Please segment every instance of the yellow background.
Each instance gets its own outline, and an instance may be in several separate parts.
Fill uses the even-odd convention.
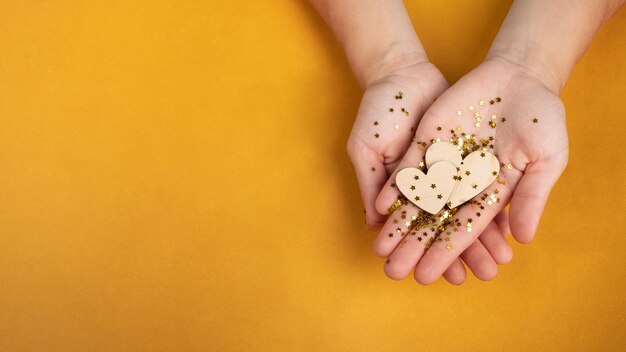
[[[501,268],[497,280],[486,283],[471,277],[461,288],[442,282],[423,288],[410,279],[398,282],[387,279],[370,247],[376,234],[364,230],[361,202],[344,145],[362,95],[337,43],[306,1],[235,1],[227,0],[164,2],[119,0],[111,1],[0,1],[0,351],[450,351],[455,350],[506,351],[622,351],[626,344],[626,242],[624,237],[626,197],[624,144],[626,109],[626,11],[622,11],[602,29],[563,91],[571,140],[571,157],[568,169],[554,190],[535,242],[530,246],[515,245],[513,262]],[[409,11],[430,57],[452,83],[482,60],[511,3],[493,1],[411,1]]]

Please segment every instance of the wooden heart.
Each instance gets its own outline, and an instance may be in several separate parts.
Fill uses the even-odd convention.
[[[431,214],[436,214],[444,207],[455,187],[456,182],[457,169],[455,165],[446,161],[441,161],[431,165],[427,174],[416,168],[406,168],[398,172],[396,176],[396,184],[398,188],[405,197],[419,208]]]
[[[465,157],[461,163],[460,170],[457,175],[456,184],[449,199],[451,209],[456,207],[471,199],[485,189],[495,181],[499,173],[499,162],[496,156],[486,151],[475,151]]]
[[[453,144],[449,142],[442,141],[434,143],[427,149],[425,157],[425,162],[428,169],[437,162],[442,161],[447,161],[453,164],[457,167],[461,167],[462,158],[461,153],[457,147]]]

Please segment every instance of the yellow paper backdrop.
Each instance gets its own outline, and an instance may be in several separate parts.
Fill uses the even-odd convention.
[[[626,12],[622,11],[604,27],[574,72],[562,96],[567,109],[572,152],[568,169],[554,190],[533,245],[514,245],[514,261],[500,269],[497,280],[485,283],[471,277],[461,288],[442,282],[423,288],[410,279],[398,282],[387,279],[370,247],[376,234],[364,230],[359,193],[344,147],[361,95],[337,43],[312,8],[305,1],[31,1],[0,1],[0,351],[531,351],[621,351],[626,347],[625,141],[626,115]],[[452,83],[482,60],[511,2],[498,1],[423,1],[408,3],[412,19],[431,58]]]

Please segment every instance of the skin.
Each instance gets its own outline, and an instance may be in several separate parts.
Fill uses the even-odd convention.
[[[386,236],[394,226],[390,217],[375,242],[374,249],[378,255],[390,258],[383,270],[392,279],[403,278],[414,270],[414,279],[423,284],[433,283],[442,275],[451,283],[460,284],[467,278],[461,258],[479,279],[492,280],[497,272],[497,265],[510,261],[513,253],[503,236],[511,230],[517,242],[528,243],[533,238],[550,191],[567,164],[568,147],[564,108],[558,96],[572,69],[602,24],[623,4],[624,0],[583,0],[574,2],[563,0],[521,0],[515,1],[485,61],[450,88],[436,68],[429,62],[409,20],[401,1],[369,0],[310,0],[333,31],[344,48],[352,69],[365,92],[347,147],[349,156],[354,164],[370,228],[377,228],[387,217],[388,207],[398,197],[398,190],[390,186],[398,170],[416,166],[423,154],[411,140],[411,131],[419,124],[414,138],[423,142],[438,137],[437,126],[446,132],[459,126],[466,132],[495,135],[496,141],[493,151],[503,163],[512,165],[501,170],[500,175],[507,185],[494,184],[484,192],[491,193],[498,187],[500,202],[481,211],[481,217],[476,217],[475,205],[466,205],[455,215],[462,219],[473,218],[472,232],[455,234],[450,242],[436,242],[424,253],[423,244],[412,236]],[[467,106],[499,96],[503,100],[496,105],[479,106],[486,111],[507,119],[491,131],[485,126],[477,130]],[[409,112],[400,129],[394,130],[392,120],[380,118],[398,91],[405,92],[402,102]],[[379,120],[379,138],[372,138],[372,123]],[[415,206],[408,204],[397,210],[416,211]],[[503,208],[510,203],[510,220]],[[458,109],[465,114],[461,117],[455,115]],[[441,139],[450,137],[439,131]]]
[[[347,146],[348,155],[354,165],[366,213],[366,221],[370,229],[379,229],[386,219],[386,211],[380,214],[376,209],[376,200],[383,186],[406,152],[420,119],[428,108],[449,86],[442,74],[428,59],[411,23],[401,0],[368,0],[365,7],[362,0],[349,0],[335,1],[313,0],[311,2],[331,28],[345,51],[355,76],[365,91]],[[497,271],[497,265],[509,262],[512,257],[512,251],[504,236],[508,231],[508,217],[505,211],[472,248],[461,257],[476,276],[484,280],[492,279]],[[400,117],[402,128],[395,131],[390,120],[380,119],[381,114],[388,114],[389,105],[399,103],[409,111],[409,117]],[[466,272],[460,258],[443,276],[452,284],[462,284],[466,278]],[[374,246],[376,254],[384,258],[389,256],[395,246],[379,246],[377,241]],[[408,274],[386,272],[392,279],[400,279]],[[374,137],[373,122],[378,121],[379,138]],[[404,94],[401,102],[396,101],[394,97],[401,90]],[[402,113],[397,105],[396,116]]]
[[[569,1],[523,0],[514,3],[485,61],[442,94],[425,114],[416,133],[416,140],[437,139],[437,125],[446,131],[459,125],[470,134],[474,129],[479,136],[487,132],[494,133],[496,142],[493,151],[501,162],[511,166],[501,168],[500,177],[506,181],[506,185],[493,184],[483,193],[491,193],[498,187],[501,201],[483,210],[480,217],[475,216],[477,210],[475,205],[465,205],[455,215],[462,219],[473,218],[471,234],[464,229],[449,242],[435,242],[427,251],[394,249],[385,272],[409,272],[414,269],[414,277],[419,283],[430,284],[451,268],[458,266],[456,260],[475,251],[475,240],[479,234],[490,231],[491,221],[510,203],[510,228],[515,239],[521,243],[528,243],[533,239],[551,189],[565,169],[568,157],[568,141],[565,123],[565,111],[559,95],[573,67],[589,45],[594,35],[604,22],[622,5],[624,1]],[[501,102],[487,108],[476,106],[477,110],[506,117],[506,122],[499,121],[495,129],[474,128],[475,121],[467,108],[482,99],[487,100],[493,97],[501,97]],[[415,165],[421,156],[416,144],[412,144],[396,170]],[[397,196],[397,191],[384,187],[375,204],[379,212],[385,213],[386,204]],[[386,232],[384,227],[376,242],[382,243]],[[460,117],[455,114],[459,109],[464,114]]]

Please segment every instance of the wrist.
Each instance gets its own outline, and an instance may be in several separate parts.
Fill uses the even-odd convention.
[[[505,46],[498,46],[494,44],[484,61],[499,60],[503,60],[518,67],[523,72],[536,78],[555,94],[559,95],[565,84],[569,75],[570,69],[564,67],[548,57],[542,54],[542,48],[533,45]]]
[[[411,45],[403,43],[397,42],[390,45],[388,49],[381,51],[372,57],[359,67],[353,67],[354,72],[362,87],[366,89],[382,79],[408,68],[428,62],[428,58],[424,50],[419,43]]]

